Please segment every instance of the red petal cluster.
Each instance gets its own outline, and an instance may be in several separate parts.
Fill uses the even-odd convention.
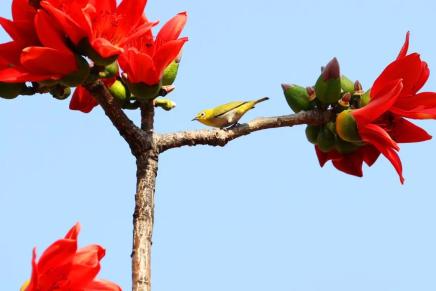
[[[64,291],[70,290],[83,291],[121,291],[120,286],[108,281],[95,279],[100,270],[100,260],[105,256],[105,249],[98,245],[91,245],[78,249],[77,240],[80,229],[80,225],[76,224],[69,231],[64,238],[56,241],[45,250],[37,262],[36,257],[36,250],[33,251],[32,264],[32,273],[30,281],[21,289],[24,291]]]
[[[163,26],[155,39],[150,29],[158,22],[151,22],[143,15],[147,0],[123,0],[117,5],[117,0],[43,0],[39,1],[13,0],[12,7],[13,20],[0,18],[0,23],[13,40],[0,45],[0,82],[13,83],[42,82],[42,87],[48,90],[59,83],[71,85],[76,83],[62,83],[65,77],[75,77],[74,73],[81,74],[77,58],[82,55],[92,60],[90,66],[104,66],[119,59],[122,68],[130,83],[144,83],[148,85],[159,84],[165,69],[179,54],[187,38],[178,39],[186,22],[186,13],[180,13]],[[70,109],[89,113],[99,103],[79,83],[70,103]],[[108,87],[116,80],[112,78],[102,79]]]
[[[373,84],[370,94],[371,100],[366,106],[351,111],[357,126],[361,140],[367,144],[351,154],[342,154],[335,152],[324,153],[317,149],[317,154],[322,167],[328,160],[332,160],[334,166],[341,171],[358,176],[362,176],[362,165],[364,161],[371,167],[381,152],[389,160],[399,175],[402,184],[404,181],[401,161],[397,153],[399,149],[398,143],[422,142],[431,139],[430,135],[423,129],[404,118],[421,119],[436,119],[436,92],[426,92],[418,93],[428,79],[429,75],[429,70],[426,62],[422,61],[418,53],[407,54],[409,43],[409,33],[407,33],[406,40],[396,60],[387,66]]]
[[[12,41],[0,45],[0,82],[18,83],[29,81],[39,81],[58,80],[71,73],[75,72],[78,68],[75,55],[68,47],[59,26],[53,24],[47,12],[42,10],[38,10],[31,6],[27,0],[14,0],[12,4],[12,11],[13,21],[0,17],[0,24],[11,37]]]
[[[131,83],[144,83],[151,86],[159,83],[165,69],[179,54],[184,44],[188,39],[187,37],[178,39],[186,22],[187,18],[186,11],[178,14],[165,24],[154,39],[151,31],[148,33],[126,44],[126,51],[120,57],[119,61],[122,69],[127,74],[128,78]]]
[[[124,0],[117,6],[116,0],[43,0],[40,5],[62,26],[63,31],[76,46],[80,44],[83,40],[87,41],[99,56],[103,58],[108,58],[119,55],[123,50],[123,45],[127,42],[147,33],[154,24],[147,21],[143,15],[147,0]]]

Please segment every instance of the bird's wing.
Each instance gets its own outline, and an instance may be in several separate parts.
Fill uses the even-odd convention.
[[[247,103],[246,101],[236,101],[232,102],[229,102],[218,107],[221,107],[214,110],[214,116],[212,117],[216,118],[226,114],[227,113],[238,108]]]

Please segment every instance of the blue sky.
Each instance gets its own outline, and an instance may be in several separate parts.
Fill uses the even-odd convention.
[[[436,157],[434,153],[435,141],[402,145],[400,153],[404,167],[405,185],[401,186],[393,167],[382,157],[373,167],[364,169],[364,179],[356,178],[336,171],[330,164],[320,169],[312,146],[305,139],[303,126],[259,132],[235,141],[224,148],[195,147],[172,150],[161,155],[156,197],[156,217],[153,250],[153,290],[199,290],[368,291],[436,290],[436,272],[436,197],[434,187]],[[435,1],[354,1],[272,1],[248,0],[196,1],[150,0],[147,9],[148,18],[165,21],[180,11],[188,10],[189,22],[184,33],[191,40],[186,45],[173,99],[179,105],[172,112],[157,112],[156,127],[159,132],[203,128],[190,120],[199,110],[229,101],[267,96],[271,98],[246,115],[242,122],[258,116],[270,116],[290,113],[279,85],[284,82],[312,85],[318,76],[320,67],[335,56],[340,60],[342,72],[353,79],[359,79],[367,89],[384,67],[397,55],[407,31],[411,30],[411,51],[419,51],[432,69],[436,70]],[[30,274],[31,249],[37,246],[39,253],[53,241],[61,237],[77,221],[82,222],[81,245],[97,242],[107,248],[100,276],[119,283],[125,291],[130,289],[130,260],[135,181],[135,164],[128,148],[99,108],[88,114],[69,111],[67,103],[42,95],[0,101],[0,230],[0,282],[2,290],[16,290]],[[0,5],[0,15],[10,18],[10,0],[3,0]],[[436,123],[432,121],[417,122],[436,135]],[[426,86],[426,90],[436,90],[435,78],[432,74]],[[0,42],[9,40],[4,32],[0,32]],[[138,112],[132,112],[128,115],[138,122]]]

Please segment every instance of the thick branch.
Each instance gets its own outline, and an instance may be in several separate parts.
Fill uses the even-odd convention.
[[[141,104],[141,127],[145,134],[147,145],[145,152],[137,156],[137,189],[135,197],[135,211],[133,217],[133,223],[134,227],[133,236],[132,265],[132,291],[151,291],[151,259],[152,239],[154,219],[154,209],[155,185],[158,168],[158,152],[155,143],[153,130],[154,124],[154,107],[152,101]]]
[[[322,124],[328,122],[331,117],[331,112],[309,111],[290,115],[280,116],[275,117],[259,118],[253,120],[249,122],[230,129],[218,129],[176,132],[177,133],[162,134],[157,137],[157,142],[160,153],[170,149],[185,146],[207,145],[214,146],[224,146],[230,141],[253,132],[271,128],[289,127],[300,124]]]
[[[158,153],[156,149],[150,149],[142,156],[137,158],[137,189],[135,197],[135,211],[133,217],[133,223],[134,227],[133,232],[132,269],[132,291],[151,291],[151,263],[152,237],[154,220],[155,188],[156,177],[158,168]]]
[[[146,144],[146,140],[145,135],[126,115],[118,104],[116,104],[116,100],[114,98],[110,93],[102,81],[96,81],[96,82],[89,84],[85,86],[88,91],[94,96],[101,106],[106,114],[117,129],[122,137],[126,140],[135,156],[139,155],[144,149]]]

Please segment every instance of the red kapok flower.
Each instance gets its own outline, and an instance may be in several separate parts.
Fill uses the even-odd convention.
[[[430,72],[427,63],[422,61],[418,53],[407,54],[409,43],[409,38],[410,34],[408,31],[405,42],[396,60],[389,64],[375,81],[371,90],[371,100],[377,97],[379,90],[383,88],[385,83],[391,81],[398,79],[402,79],[404,88],[393,106],[388,110],[398,116],[415,119],[432,119],[436,118],[436,92],[428,92],[416,93],[421,89],[428,79]]]
[[[342,111],[337,117],[336,122],[336,130],[339,137],[348,142],[363,142],[372,146],[389,160],[396,170],[400,178],[401,184],[405,181],[402,175],[402,168],[401,161],[397,153],[400,149],[396,143],[383,128],[375,123],[376,120],[391,108],[396,101],[403,89],[402,80],[400,79],[395,81],[391,81],[385,85],[383,89],[379,90],[375,96],[368,105],[358,109],[353,110],[351,109]]]
[[[122,47],[125,43],[134,39],[149,31],[155,23],[148,22],[143,14],[147,0],[124,0],[117,6],[116,0],[77,0],[73,1],[69,0],[47,0],[41,2],[41,6],[49,12],[57,21],[62,27],[64,32],[75,45],[79,45],[82,41],[86,41],[98,56],[89,55],[95,62],[99,57],[105,59],[118,56],[123,51]]]
[[[46,12],[34,9],[26,0],[13,0],[12,7],[13,21],[2,18],[0,18],[0,23],[12,38],[11,42],[0,44],[0,82],[16,83],[30,81],[39,81],[58,80],[66,76],[75,72],[79,69],[75,54],[68,48],[63,39],[63,35],[59,30],[57,26],[53,24]]]
[[[119,61],[121,67],[127,75],[129,82],[133,84],[140,83],[152,86],[159,84],[162,78],[164,71],[172,61],[174,61],[179,54],[184,44],[189,38],[179,38],[187,19],[187,13],[183,12],[178,14],[166,23],[161,29],[154,40],[150,32],[137,39],[126,44],[124,53],[120,56]]]
[[[406,40],[396,60],[387,66],[371,87],[369,102],[358,109],[345,110],[338,115],[336,121],[336,130],[339,137],[346,141],[365,144],[352,153],[343,154],[333,151],[324,153],[317,148],[317,155],[322,167],[328,160],[332,160],[333,165],[340,170],[352,175],[361,176],[362,172],[361,168],[364,161],[370,166],[381,152],[391,163],[399,174],[401,183],[403,182],[401,161],[397,153],[399,149],[397,143],[404,143],[419,142],[431,139],[430,135],[424,130],[404,118],[425,119],[436,118],[436,93],[432,92],[417,93],[428,79],[429,71],[427,64],[421,60],[419,54],[415,53],[407,55],[409,43],[409,33],[407,33]],[[369,151],[374,160],[367,160]],[[374,156],[374,150],[378,154]]]
[[[21,291],[67,291],[71,290],[80,291],[121,291],[120,287],[112,282],[94,279],[100,270],[100,260],[105,256],[105,251],[100,245],[90,245],[80,249],[77,248],[77,239],[80,229],[80,225],[76,223],[70,230],[63,239],[56,241],[45,250],[37,262],[36,257],[36,250],[33,251],[32,264],[32,272],[31,279],[23,285]]]

